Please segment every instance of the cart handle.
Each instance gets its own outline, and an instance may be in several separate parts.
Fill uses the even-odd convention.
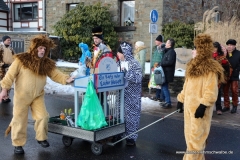
[[[144,129],[160,121],[170,116],[175,113],[180,111],[180,109],[177,110],[161,118],[156,121],[155,121],[148,125],[142,128],[137,131],[130,134],[131,135],[126,136],[123,138],[113,143],[108,142],[107,144],[111,146],[113,146],[123,140],[134,134],[139,132]]]

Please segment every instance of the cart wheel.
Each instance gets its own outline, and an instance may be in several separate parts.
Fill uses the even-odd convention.
[[[71,146],[73,139],[73,138],[67,136],[63,136],[62,139],[63,144],[67,147]]]
[[[102,144],[98,143],[92,143],[91,148],[92,152],[96,155],[100,155],[102,152]]]

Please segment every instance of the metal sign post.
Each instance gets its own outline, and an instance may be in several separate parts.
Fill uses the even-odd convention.
[[[152,53],[152,42],[153,44],[152,40],[153,34],[156,34],[158,29],[158,25],[156,23],[158,19],[158,14],[157,10],[151,10],[150,15],[151,24],[150,22],[149,25],[149,33],[151,33],[151,37],[150,50],[150,75],[149,75],[151,79],[152,70],[151,69]],[[151,88],[149,88],[149,95],[151,92]]]

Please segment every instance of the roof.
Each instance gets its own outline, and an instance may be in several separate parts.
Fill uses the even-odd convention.
[[[0,11],[8,11],[9,13],[9,9],[5,2],[2,0],[0,0]]]

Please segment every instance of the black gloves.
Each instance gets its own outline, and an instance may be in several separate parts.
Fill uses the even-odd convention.
[[[6,68],[10,66],[11,65],[7,64],[5,64],[1,67]]]
[[[180,114],[181,113],[183,112],[183,103],[182,103],[178,101],[177,106],[177,111],[178,109]],[[179,109],[180,109],[180,110],[179,111]]]
[[[202,104],[200,104],[198,108],[196,110],[195,114],[195,118],[203,118],[205,112],[206,106]]]

